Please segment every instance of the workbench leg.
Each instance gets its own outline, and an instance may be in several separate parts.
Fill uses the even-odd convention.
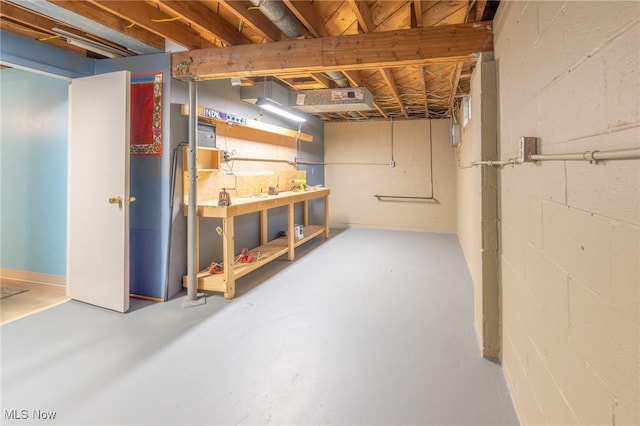
[[[265,209],[260,211],[260,241],[261,245],[264,245],[268,243],[268,210]]]
[[[232,299],[235,295],[235,279],[234,262],[235,258],[234,235],[234,218],[232,217],[222,219],[223,237],[223,258],[224,276],[225,288],[224,297],[227,299]]]
[[[325,239],[329,239],[329,197],[325,195],[324,200],[324,233]]]
[[[294,228],[294,203],[290,203],[288,206],[288,234],[287,232],[288,238],[288,260],[293,261],[295,257],[295,249],[294,245],[295,241]]]
[[[306,201],[303,201],[303,224],[306,228],[307,227],[309,223],[308,208],[309,204],[308,200],[304,200]]]

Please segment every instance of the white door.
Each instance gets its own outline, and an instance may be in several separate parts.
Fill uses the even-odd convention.
[[[130,104],[130,72],[122,71],[72,80],[69,91],[68,204],[67,241],[67,294],[70,298],[121,312],[129,310],[129,140]]]

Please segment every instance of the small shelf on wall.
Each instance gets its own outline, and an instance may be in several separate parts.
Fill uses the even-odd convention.
[[[238,123],[214,118],[208,115],[204,114],[205,107],[199,105],[198,110],[198,120],[209,122],[216,125],[216,136],[225,136],[240,139],[258,141],[267,143],[284,144],[299,140],[303,142],[313,142],[313,136],[305,133],[255,120],[247,120],[243,123]],[[182,115],[189,115],[189,105],[184,104],[180,107]]]
[[[222,152],[216,148],[197,146],[197,166],[198,171],[214,171],[219,170]],[[183,170],[188,173],[189,167],[189,147],[183,147]]]

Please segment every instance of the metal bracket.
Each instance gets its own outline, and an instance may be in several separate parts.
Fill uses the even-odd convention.
[[[524,137],[520,137],[519,144],[519,155],[516,161],[518,164],[526,162],[535,162],[530,156],[538,154],[538,138],[534,137],[526,137],[522,136]]]

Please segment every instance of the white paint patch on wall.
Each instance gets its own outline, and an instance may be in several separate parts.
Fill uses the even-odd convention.
[[[506,167],[501,172],[501,255],[503,366],[521,424],[640,424],[640,160],[627,160],[594,164],[571,162],[545,162]],[[542,154],[637,147],[640,141],[640,4],[636,2],[579,2],[502,2],[495,20],[495,56],[498,66],[500,147],[501,159],[515,156],[519,136],[539,136]]]
[[[336,225],[419,231],[452,233],[456,231],[456,176],[454,152],[449,142],[449,120],[397,120],[392,124],[388,121],[349,123],[325,123],[325,164],[326,186],[331,189],[330,206],[330,223]],[[433,164],[433,195],[439,202],[434,203],[417,200],[378,201],[373,195],[394,195],[418,197],[431,197],[431,164]],[[388,166],[393,157],[395,167]],[[433,163],[429,160],[432,152]],[[430,147],[430,137],[434,140]]]

